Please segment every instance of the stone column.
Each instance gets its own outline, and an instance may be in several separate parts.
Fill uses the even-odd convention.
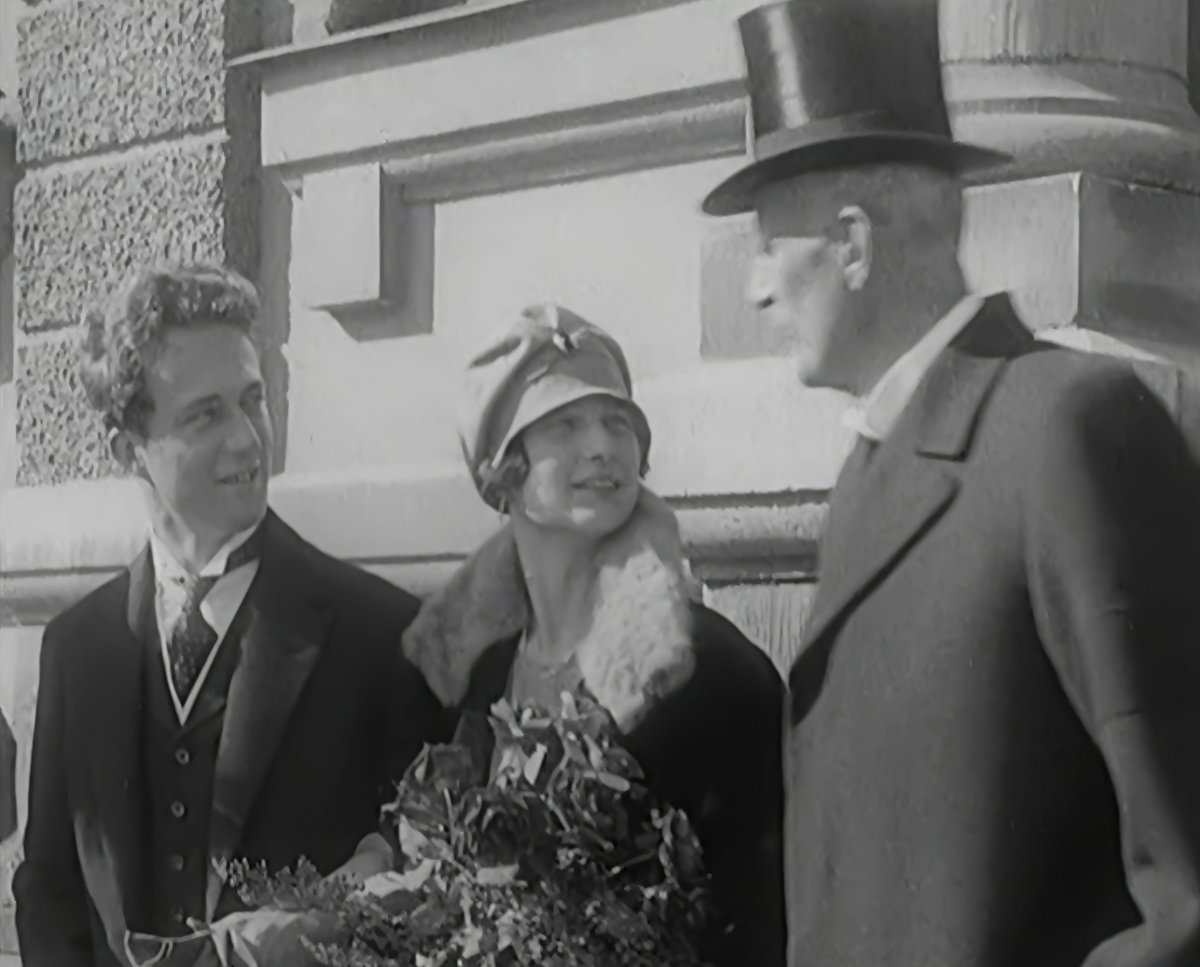
[[[1085,348],[1131,356],[1192,433],[1197,429],[1189,402],[1200,362],[1200,128],[1193,104],[1200,78],[1188,76],[1198,57],[1188,37],[1200,39],[1200,3],[1189,0],[942,0],[943,55],[948,93],[959,135],[1011,152],[1016,160],[970,191],[963,257],[982,290],[1013,289],[1025,319],[1050,338]]]
[[[10,495],[37,496],[46,509],[17,540],[21,520],[6,519],[5,569],[13,559],[45,560],[64,574],[82,565],[80,555],[106,523],[96,516],[77,534],[55,536],[54,521],[114,472],[97,419],[88,410],[76,372],[77,320],[88,301],[104,298],[131,268],[154,260],[205,259],[226,263],[256,278],[259,262],[259,105],[253,72],[227,72],[227,59],[258,45],[259,4],[250,0],[71,0],[49,4],[5,0],[5,84],[12,83],[9,53],[14,50],[20,121],[16,128],[15,159],[21,174],[12,199],[13,312],[5,356],[13,364],[2,415],[15,411],[15,454],[4,453],[5,474],[12,473]],[[23,625],[2,607],[0,635],[0,704],[17,738],[18,806],[23,817],[41,628]],[[13,837],[0,846],[0,956],[15,951],[8,886],[20,842]],[[0,150],[0,188],[9,169]],[[278,351],[267,357],[278,370]],[[266,332],[268,347],[280,341]]]

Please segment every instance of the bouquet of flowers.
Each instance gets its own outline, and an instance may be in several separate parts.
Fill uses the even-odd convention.
[[[235,864],[230,873],[244,900],[252,905],[324,915],[337,921],[334,942],[303,941],[315,961],[327,967],[501,967],[508,965],[547,965],[551,967],[702,967],[696,948],[702,933],[715,928],[699,843],[685,815],[650,795],[637,764],[622,748],[609,713],[586,698],[567,695],[560,713],[497,703],[489,720],[496,739],[493,763],[479,763],[466,745],[427,746],[408,770],[385,814],[402,849],[401,869],[371,878],[362,888],[323,880],[309,864],[269,877],[263,870]]]

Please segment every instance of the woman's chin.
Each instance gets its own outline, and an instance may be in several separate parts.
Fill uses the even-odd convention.
[[[632,514],[636,503],[636,499],[619,499],[615,498],[576,507],[571,514],[572,523],[575,528],[599,539],[607,536],[617,530],[627,522]]]

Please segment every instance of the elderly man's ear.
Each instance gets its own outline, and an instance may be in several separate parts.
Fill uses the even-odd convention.
[[[839,255],[847,289],[851,291],[861,291],[865,286],[870,274],[873,254],[873,226],[870,218],[862,208],[856,205],[842,207],[838,214],[839,240]]]

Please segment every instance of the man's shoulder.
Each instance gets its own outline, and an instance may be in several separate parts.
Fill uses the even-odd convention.
[[[272,532],[284,554],[288,555],[292,567],[302,567],[306,579],[321,596],[324,601],[336,609],[347,609],[387,615],[406,615],[411,619],[419,609],[420,600],[412,593],[357,565],[340,559],[316,546],[276,516]]]
[[[120,572],[89,592],[82,598],[61,612],[46,625],[48,629],[52,627],[63,628],[89,623],[99,617],[108,615],[115,612],[122,613],[128,598],[129,580],[129,570],[123,568]]]
[[[128,569],[124,569],[112,577],[58,614],[47,623],[44,633],[46,639],[71,640],[78,637],[93,639],[98,622],[124,620],[129,592],[130,575]]]
[[[1082,350],[1039,339],[1034,341],[1029,350],[1013,358],[1010,363],[1011,380],[1043,387],[1057,395],[1066,395],[1089,387],[1112,388],[1137,380],[1136,371],[1132,360],[1102,353]]]
[[[1029,429],[1050,429],[1059,424],[1073,424],[1088,418],[1089,414],[1149,407],[1154,410],[1162,406],[1131,360],[1095,352],[1084,351],[1039,341],[1032,349],[1010,360],[991,408],[1004,413],[1022,415]]]

